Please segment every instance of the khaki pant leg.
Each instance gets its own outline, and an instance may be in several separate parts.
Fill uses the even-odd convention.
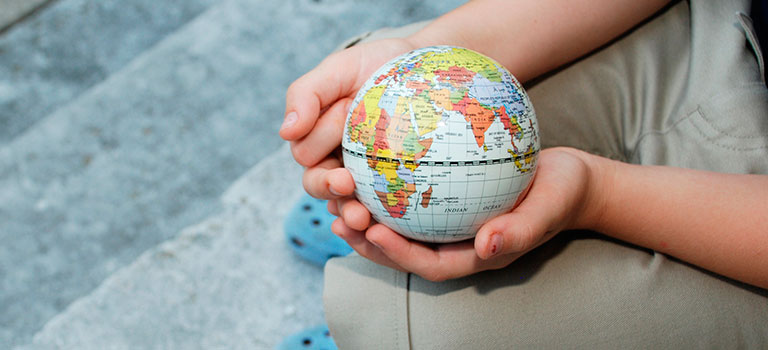
[[[326,266],[325,303],[330,329],[340,349],[500,349],[523,348],[735,348],[765,348],[768,344],[768,299],[765,291],[729,281],[658,254],[604,239],[592,233],[564,233],[504,269],[477,274],[466,278],[436,283],[376,265],[359,256],[331,260]]]

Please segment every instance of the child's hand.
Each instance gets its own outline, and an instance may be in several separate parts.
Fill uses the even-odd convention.
[[[340,145],[346,117],[352,99],[364,82],[380,67],[392,58],[417,48],[406,39],[387,39],[357,45],[329,56],[315,68],[292,83],[286,94],[286,117],[280,132],[281,137],[291,142],[291,149],[294,157],[301,165],[312,168],[322,164],[324,168],[338,168],[340,164],[336,160],[329,162],[328,155]],[[312,196],[328,199],[339,197],[329,192],[327,187],[306,186]],[[323,172],[311,181],[324,181]],[[348,184],[341,186],[346,189]],[[352,191],[345,191],[346,195]]]
[[[555,148],[542,151],[539,160],[539,167],[527,194],[511,212],[491,220],[481,227],[474,240],[450,244],[429,245],[409,240],[379,223],[367,228],[371,216],[360,203],[353,199],[347,198],[331,201],[328,206],[332,213],[342,216],[333,223],[332,230],[351,245],[358,253],[380,264],[419,275],[428,280],[437,281],[462,277],[481,271],[505,267],[519,257],[550,239],[557,233],[565,229],[582,227],[600,213],[601,207],[597,196],[592,193],[596,186],[591,185],[597,177],[590,154],[569,148]]]

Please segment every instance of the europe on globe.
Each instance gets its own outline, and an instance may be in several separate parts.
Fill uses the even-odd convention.
[[[536,117],[531,102],[519,82],[502,66],[490,58],[472,50],[450,46],[434,46],[415,50],[402,55],[385,64],[361,87],[352,104],[346,121],[342,145],[344,165],[354,177],[356,198],[371,212],[374,219],[406,237],[424,242],[455,242],[473,237],[481,225],[491,218],[511,210],[519,196],[524,192],[534,175],[540,147]]]

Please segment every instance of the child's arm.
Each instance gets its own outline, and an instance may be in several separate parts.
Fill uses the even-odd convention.
[[[632,243],[671,255],[711,271],[757,286],[768,288],[768,176],[727,174],[669,167],[631,165],[593,156],[599,165],[600,180],[593,186],[597,194],[594,206],[595,212],[583,226]]]
[[[448,44],[466,47],[483,53],[497,60],[514,74],[518,80],[523,82],[567,63],[607,43],[646,19],[667,4],[670,0],[645,0],[641,1],[613,0],[532,0],[518,1],[496,0],[472,1],[437,19],[408,39],[418,47],[440,44]]]

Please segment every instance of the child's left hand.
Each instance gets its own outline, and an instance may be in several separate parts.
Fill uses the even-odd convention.
[[[345,240],[361,255],[377,263],[403,271],[414,273],[428,280],[437,281],[458,278],[486,270],[503,268],[524,254],[542,244],[562,230],[583,227],[600,213],[599,197],[592,193],[597,186],[592,185],[598,177],[590,154],[569,148],[554,148],[541,151],[537,172],[527,194],[522,196],[514,210],[489,221],[480,228],[475,239],[452,244],[427,244],[410,240],[396,233],[384,225],[376,223],[369,227],[370,215],[359,202],[349,197],[329,201],[329,210],[336,215],[343,214],[333,223],[332,231]]]

